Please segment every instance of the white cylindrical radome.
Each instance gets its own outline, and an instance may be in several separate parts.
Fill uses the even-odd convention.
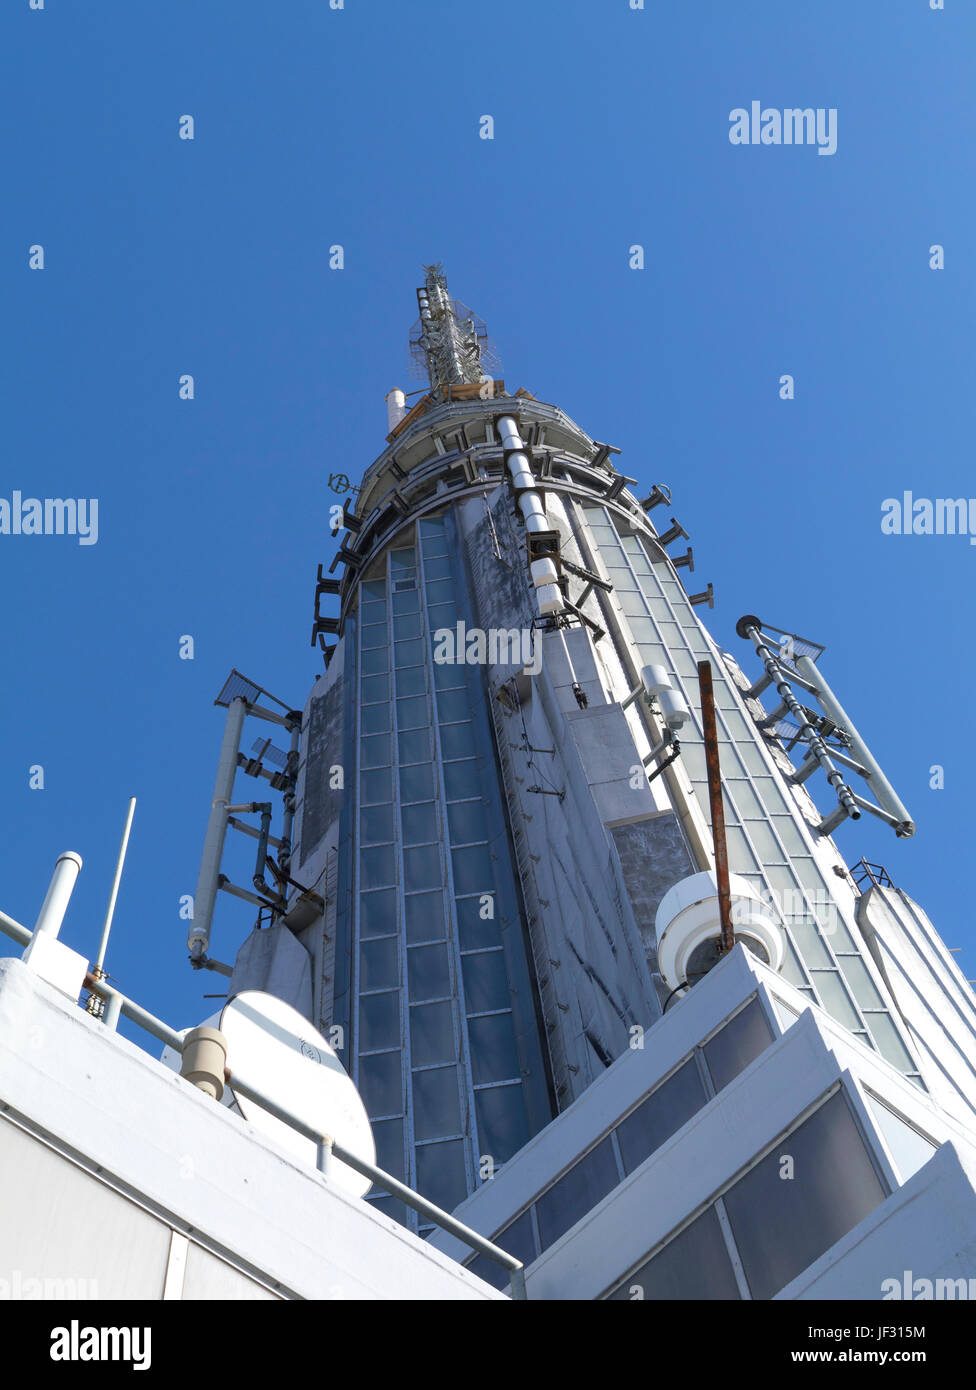
[[[394,388],[385,396],[388,418],[388,429],[391,430],[397,425],[407,412],[404,392],[398,388]]]
[[[681,692],[673,683],[670,675],[664,666],[649,664],[642,669],[642,682],[647,695],[657,701],[668,727],[673,730],[679,730],[690,718],[690,712]]]
[[[721,936],[721,919],[715,872],[710,870],[692,875],[680,881],[667,891],[657,910],[655,924],[659,970],[670,989],[675,989],[687,983],[689,961],[698,948]],[[783,931],[750,881],[731,873],[729,877],[734,938],[777,971],[782,967],[785,952]]]

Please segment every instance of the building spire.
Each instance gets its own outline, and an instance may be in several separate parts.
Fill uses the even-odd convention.
[[[442,264],[425,266],[425,284],[417,290],[420,318],[411,335],[410,346],[415,363],[425,371],[432,391],[449,385],[479,383],[486,378],[485,368],[491,354],[485,325],[461,302],[450,298]]]

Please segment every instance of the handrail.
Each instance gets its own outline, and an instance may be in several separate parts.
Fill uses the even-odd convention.
[[[510,1271],[511,1298],[524,1301],[526,1294],[523,1263],[383,1170],[354,1154],[335,1141],[334,1137],[307,1124],[228,1067],[224,1075],[232,1087],[280,1121],[317,1145],[317,1169],[327,1177],[332,1157],[347,1165],[474,1250]],[[120,1014],[178,1053],[183,1051],[183,1035],[90,972],[84,978],[84,987],[106,1001],[101,1023],[114,1032]],[[0,911],[0,931],[23,946],[30,942],[33,932]]]

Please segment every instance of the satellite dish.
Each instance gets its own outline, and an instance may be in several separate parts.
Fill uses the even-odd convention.
[[[227,1041],[227,1063],[231,1073],[230,1090],[243,1117],[259,1131],[304,1163],[316,1166],[317,1145],[234,1089],[235,1074],[311,1127],[331,1134],[340,1145],[365,1161],[375,1165],[375,1146],[366,1110],[354,1084],[331,1046],[301,1013],[277,997],[260,991],[244,991],[229,1001],[222,1011],[219,1026]],[[371,1189],[371,1181],[334,1157],[329,1180],[349,1194],[361,1198]]]

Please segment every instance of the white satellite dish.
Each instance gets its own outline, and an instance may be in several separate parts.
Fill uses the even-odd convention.
[[[352,1081],[331,1046],[302,1014],[279,998],[260,991],[244,991],[229,1001],[222,1011],[219,1026],[227,1041],[227,1064],[232,1074],[229,1088],[243,1117],[261,1132],[297,1158],[315,1167],[317,1158],[317,1145],[234,1089],[234,1074],[310,1126],[331,1135],[340,1145],[366,1162],[376,1164],[375,1145],[366,1109]],[[348,1194],[362,1198],[369,1190],[372,1181],[334,1158],[329,1179]]]

